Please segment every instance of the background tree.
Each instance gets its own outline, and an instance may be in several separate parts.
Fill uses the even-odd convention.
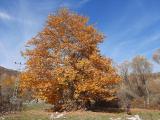
[[[15,111],[18,110],[16,105],[15,107],[11,102],[11,98],[13,97],[13,93],[15,85],[16,77],[18,76],[13,76],[6,74],[4,74],[0,76],[1,80],[0,81],[0,113],[3,112]]]
[[[123,63],[118,66],[119,70],[119,72],[125,83],[130,85],[129,76],[131,71],[130,70],[130,62],[128,61],[124,61]]]
[[[138,56],[134,57],[131,64],[132,66],[132,74],[134,81],[135,79],[135,84],[137,85],[137,89],[140,96],[144,96],[145,102],[145,106],[148,106],[150,101],[148,100],[150,100],[149,97],[149,93],[148,84],[149,76],[151,75],[152,71],[152,64],[148,61],[146,57],[142,56]]]
[[[122,106],[126,106],[126,104],[128,100],[131,101],[132,105],[135,107],[142,107],[159,108],[160,104],[159,99],[160,101],[160,96],[159,87],[158,87],[160,83],[159,77],[159,73],[152,73],[152,65],[148,59],[147,61],[147,58],[143,56],[137,56],[133,58],[131,62],[128,62],[124,61],[123,63],[118,66],[119,72],[120,75],[122,79],[119,90],[118,95],[120,102]],[[159,59],[160,54],[160,50],[158,50],[153,54],[153,58],[159,65],[159,63],[160,57]],[[144,106],[142,106],[143,104],[144,101]],[[128,81],[130,82],[125,82]]]
[[[129,61],[125,61],[119,65],[118,66],[119,73],[122,79],[119,90],[118,94],[118,98],[119,96],[121,106],[126,107],[127,107],[127,104],[131,101],[130,99],[132,95],[133,97],[133,93],[132,88],[133,86],[130,79],[131,67],[131,65]]]
[[[14,86],[16,78],[15,76],[9,76],[5,74],[1,76],[0,84],[1,86],[1,93],[2,95],[8,97],[6,98],[11,98],[13,94]]]
[[[160,64],[160,49],[159,49],[156,51],[155,52],[153,55],[153,59],[156,63]]]
[[[27,88],[31,88],[36,92],[35,96],[55,105],[58,109],[62,109],[71,110],[86,107],[86,104],[92,100],[97,101],[103,100],[108,101],[116,99],[116,90],[115,86],[120,82],[120,78],[117,74],[115,69],[112,67],[112,63],[110,59],[103,57],[100,53],[98,48],[98,44],[102,42],[104,37],[101,33],[96,30],[93,25],[88,25],[88,18],[71,12],[66,9],[62,9],[51,15],[48,18],[47,23],[42,32],[38,33],[38,35],[30,40],[27,44],[28,48],[26,50],[23,54],[27,59],[27,64],[25,72],[22,74],[21,87],[23,89]]]

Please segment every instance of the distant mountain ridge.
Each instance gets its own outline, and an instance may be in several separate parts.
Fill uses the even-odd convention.
[[[5,74],[9,76],[16,76],[19,72],[15,70],[5,68],[1,66],[0,67],[0,77]]]

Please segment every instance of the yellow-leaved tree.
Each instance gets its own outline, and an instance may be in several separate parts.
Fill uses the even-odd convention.
[[[116,99],[116,90],[115,86],[120,82],[120,78],[116,72],[116,70],[112,67],[112,63],[111,59],[103,57],[100,53],[98,46],[99,43],[103,42],[104,37],[102,33],[98,32],[93,25],[88,25],[88,18],[77,14],[72,12],[67,9],[60,9],[56,13],[49,16],[47,23],[43,30],[35,37],[28,41],[26,50],[23,54],[27,60],[26,65],[26,70],[22,73],[21,80],[21,88],[23,89],[30,88],[35,91],[35,96],[46,101],[47,102],[55,105],[59,111],[61,109],[69,110],[78,109],[84,107],[88,101],[99,101],[101,100],[108,101]]]

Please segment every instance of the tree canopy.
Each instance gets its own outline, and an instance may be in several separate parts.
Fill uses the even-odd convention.
[[[49,103],[53,104],[56,106],[61,106],[60,109],[66,109],[70,105],[77,109],[85,105],[87,101],[98,101],[102,100],[109,101],[117,98],[116,95],[116,90],[115,86],[119,83],[120,79],[114,67],[112,67],[112,60],[101,55],[98,46],[98,44],[103,42],[104,35],[95,29],[93,25],[88,25],[88,18],[77,14],[66,9],[62,9],[53,14],[49,15],[48,18],[47,23],[43,30],[30,40],[28,41],[26,50],[23,53],[27,60],[26,65],[26,70],[22,73],[21,78],[21,86],[22,90],[29,88],[35,91],[34,96],[44,100]]]

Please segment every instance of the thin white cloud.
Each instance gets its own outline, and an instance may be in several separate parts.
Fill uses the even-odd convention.
[[[0,19],[9,20],[13,19],[12,18],[8,13],[0,11]]]
[[[79,0],[81,1],[74,3],[76,2],[65,2],[61,3],[60,7],[74,8],[78,8],[84,5],[90,1],[92,0]]]
[[[64,7],[71,8],[72,6],[72,4],[67,2],[65,2],[61,4],[60,7]]]
[[[81,0],[79,3],[79,5],[82,5],[87,3],[91,0]]]
[[[4,61],[8,59],[9,57],[8,50],[4,44],[1,40],[0,38],[0,55],[1,55],[0,59],[1,57],[5,60]],[[2,61],[2,60],[1,59],[1,61]]]
[[[158,43],[158,42],[160,39],[160,34],[158,33],[153,33],[150,35],[143,35],[143,31],[150,28],[150,26],[154,25],[155,24],[160,20],[160,16],[152,15],[155,17],[150,17],[150,16],[145,14],[136,20],[130,23],[126,28],[124,26],[124,30],[116,32],[110,36],[112,42],[109,43],[110,46],[115,46],[110,49],[112,49],[110,55],[113,58],[119,60],[119,59],[122,60],[131,58],[131,57],[141,53],[143,52],[146,56],[146,53],[145,52],[151,49],[152,44]],[[126,21],[127,17],[125,18],[124,16],[121,21],[121,25],[119,22],[117,25],[120,24],[120,28],[122,23],[123,25]],[[114,35],[115,34],[116,34],[116,36]],[[118,56],[121,55],[123,56]],[[119,27],[118,29],[120,29]],[[123,39],[123,43],[122,41]]]

